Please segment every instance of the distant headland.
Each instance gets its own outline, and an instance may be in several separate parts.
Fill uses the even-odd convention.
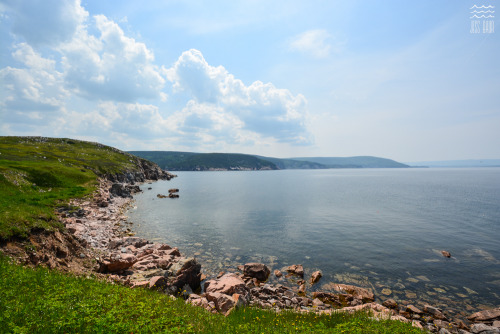
[[[230,153],[202,153],[170,151],[129,151],[129,153],[156,163],[162,168],[173,171],[203,171],[258,170],[299,169],[320,169],[343,168],[409,168],[410,166],[390,159],[368,156],[344,157],[315,157],[279,158],[267,157],[254,155]]]

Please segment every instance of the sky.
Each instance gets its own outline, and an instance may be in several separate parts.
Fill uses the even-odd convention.
[[[157,150],[246,153],[277,157],[312,156],[378,156],[405,162],[439,160],[500,158],[500,26],[496,11],[500,1],[436,0],[403,1],[267,0],[230,1],[166,0],[151,1],[53,0],[0,0],[0,136],[19,135],[63,137],[95,141],[125,150]],[[476,7],[488,12],[488,17],[474,18]]]

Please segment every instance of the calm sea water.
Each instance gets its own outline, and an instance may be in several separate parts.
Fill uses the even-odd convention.
[[[228,270],[249,261],[263,262],[274,270],[295,263],[303,264],[307,274],[319,269],[324,275],[319,284],[307,290],[328,289],[328,282],[353,284],[373,289],[379,299],[391,298],[413,302],[426,302],[468,313],[482,307],[500,306],[500,168],[472,169],[359,169],[295,170],[244,172],[178,172],[176,179],[142,185],[143,193],[135,196],[135,206],[127,213],[137,235],[179,247],[182,253],[199,259],[207,276]],[[157,194],[168,194],[168,188],[180,188],[180,199],[158,199]],[[440,250],[448,250],[452,255],[451,260],[442,256]]]

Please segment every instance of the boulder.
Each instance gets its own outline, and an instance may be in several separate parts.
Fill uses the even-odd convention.
[[[232,297],[222,293],[216,292],[209,292],[205,294],[206,299],[210,302],[214,303],[217,310],[218,311],[223,314],[227,316],[234,308],[236,304],[233,298]]]
[[[432,315],[433,318],[441,320],[446,320],[446,316],[442,313],[442,311],[436,308],[429,305],[425,305],[423,310],[424,312],[429,314]]]
[[[292,265],[286,268],[286,271],[292,274],[299,275],[297,276],[303,277],[304,275],[304,270],[302,265],[300,264],[298,265]]]
[[[419,309],[413,305],[408,305],[406,308],[407,311],[411,313],[420,314],[424,313]]]
[[[175,188],[170,189],[168,190],[169,194],[175,193],[179,192],[179,189]]]
[[[215,305],[213,302],[214,306],[213,308],[212,305],[210,305],[208,300],[204,297],[202,297],[196,294],[190,294],[188,300],[187,298],[187,302],[195,306],[197,306],[202,307],[211,312],[215,313],[218,311],[215,309]]]
[[[125,237],[121,238],[116,238],[110,241],[108,247],[111,249],[115,249],[121,247],[133,246],[136,248],[140,248],[144,246],[149,243],[148,240],[138,237]]]
[[[233,273],[229,273],[222,276],[221,278],[213,280],[209,280],[205,282],[204,287],[205,292],[217,292],[232,296],[232,295],[236,293],[246,295],[248,294],[248,289],[244,281],[237,275]]]
[[[374,300],[374,294],[370,291],[366,289],[350,285],[340,284],[333,284],[334,291],[335,290],[341,292],[350,294],[354,296],[355,297],[357,297],[363,301],[363,303],[373,302]]]
[[[176,257],[176,256],[179,257],[181,256],[180,252],[177,247],[175,247],[171,249],[167,249],[165,252],[166,255],[168,255]]]
[[[471,326],[470,332],[474,334],[500,334],[500,328],[486,325],[487,324],[475,324]]]
[[[314,298],[312,303],[313,305],[313,307],[321,307],[326,305],[320,300],[321,299],[316,298]]]
[[[201,269],[201,265],[193,258],[182,258],[182,257],[168,269],[168,274],[172,277],[169,277],[169,281],[171,285],[177,287],[175,288],[181,289],[184,285],[188,284],[194,292],[196,290],[200,287]]]
[[[500,308],[494,308],[496,309],[485,310],[478,312],[477,312],[473,314],[466,318],[472,322],[492,322],[495,320],[500,320]]]
[[[121,183],[114,183],[109,190],[109,193],[114,196],[119,197],[128,198],[132,198],[132,196],[129,189],[123,184]]]
[[[388,308],[393,309],[397,308],[398,304],[397,303],[394,299],[389,299],[385,300],[382,304],[384,306]]]
[[[155,276],[150,279],[148,284],[150,289],[164,290],[167,287],[168,283],[167,279],[163,276]]]
[[[322,276],[322,275],[321,271],[316,271],[312,273],[310,282],[312,283],[310,284],[314,284],[318,282]]]
[[[270,272],[269,268],[265,265],[261,263],[248,263],[244,265],[243,271],[244,275],[249,277],[256,278],[260,281],[263,282],[267,280],[269,276]]]
[[[280,270],[276,269],[275,271],[274,269],[274,275],[279,278],[282,277],[283,274],[282,273]]]
[[[130,268],[137,260],[136,256],[130,254],[111,253],[109,260],[106,260],[101,263],[100,272],[117,272],[126,269]]]

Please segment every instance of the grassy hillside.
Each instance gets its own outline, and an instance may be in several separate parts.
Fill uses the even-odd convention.
[[[130,151],[130,153],[157,163],[161,167],[173,171],[181,170],[186,171],[218,169],[228,170],[247,169],[255,170],[268,169],[279,169],[274,163],[251,155],[226,153],[198,153],[184,152],[162,151]]]
[[[175,300],[169,296],[141,288],[135,289],[48,270],[44,268],[30,269],[11,264],[6,258],[0,255],[0,328],[2,333],[411,333],[422,333],[410,325],[395,321],[380,321],[370,320],[367,314],[361,313],[349,315],[344,314],[324,315],[285,312],[279,313],[250,308],[242,308],[226,317],[219,314],[213,314],[201,308],[185,304],[181,297]]]
[[[257,156],[258,158],[269,161],[273,163],[280,169],[324,169],[329,168],[322,164],[316,162],[287,159],[269,157]]]
[[[368,156],[358,156],[356,157],[309,157],[289,158],[294,160],[307,161],[318,163],[323,165],[327,168],[408,168],[409,166],[395,161],[390,159]]]
[[[42,229],[51,230],[61,227],[54,213],[58,206],[63,206],[69,199],[86,196],[96,189],[98,175],[112,174],[127,170],[137,170],[137,158],[113,148],[99,144],[69,139],[62,139],[35,137],[0,137],[0,239],[6,239],[16,236],[25,237],[34,229]]]
[[[407,165],[389,159],[366,156],[344,158],[334,157],[316,157],[290,158],[286,159],[243,154],[221,153],[200,153],[168,151],[130,151],[130,153],[156,163],[162,168],[170,170],[185,170],[183,171],[218,169],[224,169],[228,170],[241,168],[258,170],[261,169],[317,169],[340,168],[407,168]]]

